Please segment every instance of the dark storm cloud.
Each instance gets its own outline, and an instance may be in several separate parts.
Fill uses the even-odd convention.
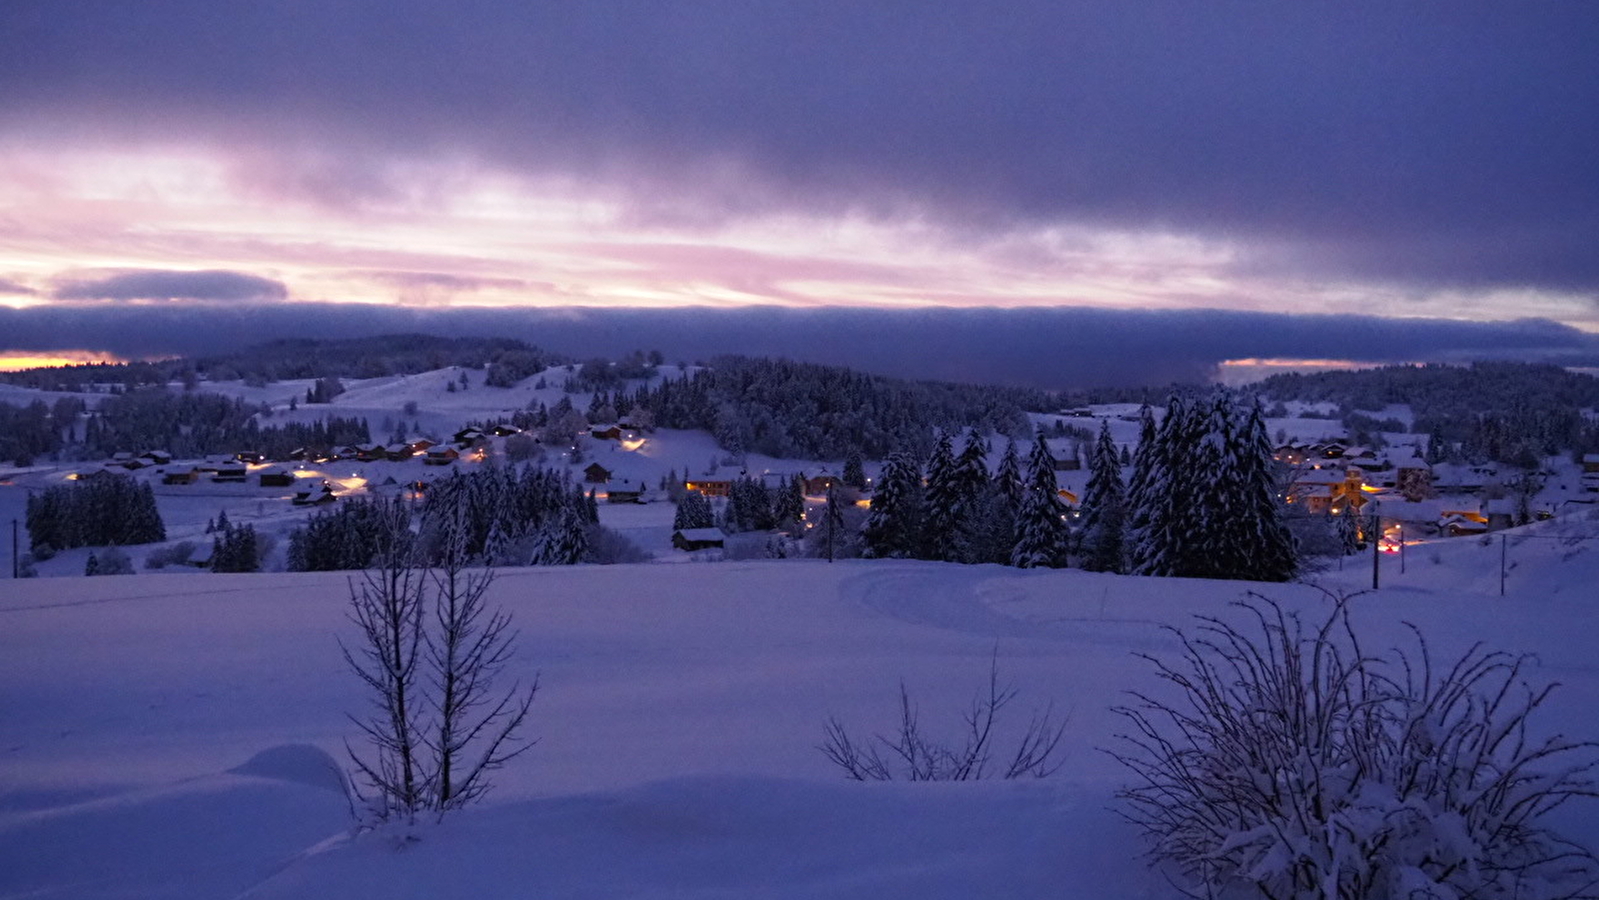
[[[59,281],[52,293],[53,299],[73,301],[90,300],[193,300],[238,301],[280,300],[287,297],[287,289],[281,282],[247,274],[222,270],[187,271],[135,270],[94,278],[67,278]]]
[[[0,278],[0,294],[6,295],[27,296],[34,296],[39,293],[34,289],[7,279]]]
[[[1599,58],[1590,41],[1599,21],[1590,2],[1088,3],[1023,0],[1009,3],[595,2],[216,3],[210,0],[72,5],[15,0],[0,15],[0,122],[100,136],[198,131],[225,141],[291,146],[347,143],[349,156],[462,151],[505,164],[657,185],[748,172],[757,185],[703,185],[714,213],[767,205],[889,210],[903,202],[982,229],[1010,220],[1086,222],[1273,242],[1256,264],[1302,273],[1448,285],[1529,285],[1582,290],[1599,288],[1599,165]],[[364,189],[341,177],[336,190]]]
[[[1175,311],[1116,311],[1084,308],[891,310],[848,308],[806,309],[775,308],[634,310],[562,309],[422,309],[365,304],[172,304],[134,309],[114,305],[0,309],[1,351],[98,350],[126,357],[217,353],[281,337],[349,337],[415,331],[444,335],[513,336],[572,356],[617,355],[635,349],[660,349],[671,360],[694,360],[731,352],[840,364],[888,375],[1056,388],[1154,384],[1205,379],[1225,360],[1245,358],[1345,359],[1365,362],[1452,361],[1493,358],[1538,359],[1569,365],[1599,365],[1599,337],[1545,320],[1487,323],[1360,316],[1294,315],[1205,310]]]

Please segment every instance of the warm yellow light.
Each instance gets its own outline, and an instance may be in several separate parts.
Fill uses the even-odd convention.
[[[634,440],[625,440],[621,441],[622,448],[629,451],[636,451],[644,445],[645,441],[642,437]]]

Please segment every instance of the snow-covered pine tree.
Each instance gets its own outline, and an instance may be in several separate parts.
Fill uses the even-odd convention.
[[[1239,556],[1240,568],[1228,576],[1263,581],[1288,581],[1298,573],[1298,555],[1293,536],[1284,523],[1272,450],[1260,406],[1257,402],[1252,404],[1238,432],[1234,464],[1238,471],[1235,481],[1238,494],[1232,501],[1234,512],[1232,518],[1239,529],[1239,543],[1246,551]]]
[[[1083,568],[1090,571],[1123,572],[1125,564],[1125,526],[1126,498],[1116,446],[1111,436],[1108,422],[1103,422],[1091,460],[1091,473],[1082,504],[1083,537],[1082,542]]]
[[[677,504],[672,527],[677,530],[714,527],[713,514],[709,501],[698,491],[687,491]]]
[[[1069,533],[1054,471],[1054,459],[1041,432],[1036,438],[1028,463],[1025,487],[1017,522],[1017,542],[1011,556],[1011,564],[1020,568],[1043,567],[1058,567],[1066,565],[1069,548]]]
[[[855,450],[851,450],[846,457],[842,472],[842,480],[844,484],[859,491],[865,491],[867,484],[861,454]]]
[[[1019,457],[1015,441],[1008,442],[995,474],[995,485],[1001,495],[1010,506],[1013,514],[1019,511],[1024,492],[1024,488]]]
[[[774,526],[792,535],[800,534],[805,511],[803,482],[800,475],[796,474],[788,479],[777,492],[773,507]]]
[[[886,460],[871,505],[870,513],[864,529],[867,555],[882,558],[903,558],[913,556],[922,543],[923,495],[921,468],[915,457],[908,453],[895,453]]]
[[[1139,439],[1132,463],[1133,468],[1127,490],[1127,543],[1128,571],[1137,574],[1148,574],[1149,558],[1152,544],[1149,538],[1154,510],[1153,486],[1164,479],[1164,466],[1158,447],[1159,435],[1150,406],[1146,402],[1139,410]]]
[[[992,562],[996,523],[991,481],[986,462],[988,444],[979,431],[974,428],[968,431],[963,447],[955,462],[954,484],[956,500],[955,531],[951,553],[945,558],[965,563]],[[1011,543],[1007,535],[1006,548]]]
[[[923,545],[918,556],[928,559],[951,560],[956,558],[956,536],[963,511],[961,492],[950,435],[946,432],[939,432],[927,465],[925,494],[925,513],[922,534]]]

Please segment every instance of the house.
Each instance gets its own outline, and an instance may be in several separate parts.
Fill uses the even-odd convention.
[[[492,435],[500,437],[506,437],[522,433],[521,429],[503,423],[492,426],[489,431]]]
[[[445,445],[432,446],[427,450],[423,461],[425,465],[439,466],[452,464],[459,456],[459,452],[453,447]]]
[[[355,458],[359,461],[368,462],[386,458],[386,451],[383,446],[375,443],[356,445],[356,454]]]
[[[607,493],[607,501],[614,504],[625,503],[644,504],[648,502],[646,495],[648,490],[647,486],[643,481],[639,481],[636,488],[630,486],[632,482],[623,482],[620,487],[611,487]]]
[[[70,476],[71,480],[88,481],[115,476],[122,473],[116,472],[105,466],[91,466],[79,470]]]
[[[147,465],[162,466],[172,463],[172,458],[171,454],[165,451],[156,450],[147,452],[138,457]]]
[[[1288,492],[1288,502],[1302,504],[1307,514],[1340,513],[1347,504],[1358,510],[1370,500],[1364,470],[1356,466],[1304,470],[1296,474]]]
[[[288,460],[293,461],[306,461],[310,453],[307,448],[302,447],[291,450],[288,455]]]
[[[836,485],[842,484],[841,478],[835,475],[825,473],[804,478],[804,493],[811,496],[818,496],[825,495],[828,490]]]
[[[243,462],[232,462],[218,465],[212,480],[219,483],[243,483],[247,481],[248,475],[248,468]]]
[[[419,454],[424,453],[438,443],[428,438],[422,437],[412,437],[407,442],[413,452]]]
[[[118,452],[112,456],[110,464],[122,467],[129,470],[134,470],[145,467],[146,463],[136,457],[130,452]]]
[[[1451,536],[1461,536],[1487,533],[1489,527],[1485,517],[1478,514],[1450,513],[1441,518],[1437,524],[1440,533]]]
[[[292,472],[277,466],[273,466],[258,472],[259,482],[262,487],[291,487],[295,481],[295,477]]]
[[[732,481],[725,479],[701,479],[685,481],[684,486],[686,490],[697,491],[707,497],[730,496]]]
[[[705,549],[725,547],[726,535],[720,528],[703,528],[679,529],[672,534],[672,543],[675,548],[691,552]]]
[[[472,445],[481,440],[486,439],[487,435],[482,431],[476,428],[469,427],[456,432],[452,439],[454,443],[464,448]]]
[[[613,474],[611,470],[596,462],[590,464],[583,470],[584,474],[584,480],[589,483],[598,484],[608,483]]]
[[[1512,527],[1515,523],[1516,513],[1516,501],[1512,498],[1507,497],[1488,500],[1484,505],[1484,510],[1489,530],[1500,530]]]
[[[234,460],[248,464],[260,464],[266,461],[264,454],[254,451],[241,451],[234,455]]]
[[[334,502],[335,497],[329,484],[325,481],[303,483],[296,492],[292,500],[292,504],[298,506],[318,505]]]
[[[414,454],[414,450],[408,442],[398,442],[387,445],[384,449],[384,453],[386,458],[391,461],[400,462],[410,459]]]
[[[622,436],[622,429],[617,424],[605,424],[592,426],[589,433],[594,439],[601,440],[621,440]]]
[[[355,445],[345,445],[335,449],[332,455],[332,459],[356,459],[359,455],[359,448]]]
[[[165,469],[162,478],[162,483],[168,485],[193,484],[198,480],[199,472],[194,466],[181,466]]]
[[[1076,455],[1070,456],[1053,457],[1053,467],[1055,471],[1076,471],[1081,469],[1081,461]]]

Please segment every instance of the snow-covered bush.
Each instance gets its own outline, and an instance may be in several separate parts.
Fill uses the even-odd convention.
[[[1533,686],[1524,677],[1529,658],[1474,646],[1449,666],[1436,667],[1418,630],[1414,649],[1377,657],[1365,652],[1350,617],[1348,598],[1338,598],[1325,620],[1311,626],[1273,600],[1255,597],[1237,605],[1247,613],[1244,626],[1206,616],[1190,631],[1174,629],[1183,651],[1178,661],[1148,657],[1176,696],[1135,693],[1136,703],[1116,710],[1133,726],[1115,755],[1136,777],[1119,795],[1127,815],[1150,839],[1152,857],[1194,896],[1400,900],[1486,898],[1533,900],[1592,896],[1599,874],[1594,854],[1551,831],[1544,815],[1572,798],[1594,797],[1595,744],[1547,734],[1530,723],[1554,686]]]
[[[190,559],[197,545],[192,541],[181,541],[169,546],[153,550],[147,554],[144,562],[145,568],[153,570],[161,569],[168,565],[176,565],[185,563]]]

